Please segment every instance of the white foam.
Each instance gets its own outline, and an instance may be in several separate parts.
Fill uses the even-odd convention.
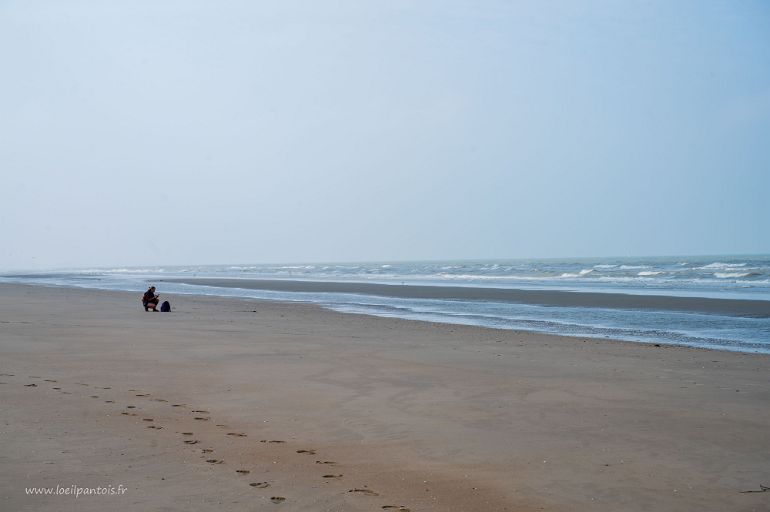
[[[754,275],[759,275],[751,272],[743,272],[745,273],[737,272],[725,272],[721,273],[717,272],[712,275],[720,279],[739,278],[748,277]]]
[[[525,275],[521,276],[511,275],[506,276],[502,275],[493,275],[461,274],[439,273],[434,275],[418,275],[410,276],[410,278],[415,279],[423,278],[428,279],[436,277],[449,280],[476,281],[528,281],[532,280],[537,281],[544,281],[556,279],[554,277],[529,276]]]
[[[560,277],[564,278],[581,277],[587,275],[592,272],[593,272],[593,269],[583,269],[578,273],[562,273]]]
[[[661,271],[642,271],[637,274],[639,276],[655,276],[665,273]]]
[[[719,269],[728,270],[740,268],[745,267],[747,263],[730,263],[714,262],[701,267],[696,267],[696,269],[705,270],[710,270]]]

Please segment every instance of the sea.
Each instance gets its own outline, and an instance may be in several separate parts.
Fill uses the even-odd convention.
[[[7,272],[0,274],[0,282],[144,292],[149,284],[155,284],[163,297],[179,303],[188,294],[313,303],[340,312],[556,334],[579,337],[605,338],[647,343],[676,345],[741,352],[770,354],[770,255],[734,256],[544,259],[343,263],[204,265],[69,269],[26,272]],[[166,279],[213,278],[244,280],[282,280],[440,286],[562,291],[767,301],[767,315],[747,316],[661,309],[627,309],[584,306],[562,307],[489,300],[467,300],[460,294],[452,298],[428,299],[345,293],[276,291],[167,282]]]

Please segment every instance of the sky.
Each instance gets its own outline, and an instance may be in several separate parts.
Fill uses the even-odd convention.
[[[36,269],[92,266],[472,259],[770,253],[770,3],[763,1],[625,1],[283,0],[279,2],[174,0],[0,0],[0,269]]]

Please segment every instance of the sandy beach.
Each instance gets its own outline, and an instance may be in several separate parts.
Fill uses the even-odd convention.
[[[764,318],[770,317],[770,301],[758,300],[671,296],[650,294],[638,294],[556,290],[455,286],[408,285],[354,282],[328,282],[293,280],[200,278],[170,278],[162,281],[206,286],[276,291],[350,293],[386,297],[507,302],[549,306],[606,308],[617,309],[640,309],[660,311],[680,311]]]
[[[173,301],[173,313],[144,313],[135,293],[0,284],[0,511],[206,510],[243,511],[753,511],[770,511],[770,492],[755,492],[770,484],[770,356],[556,336],[337,313],[311,305],[188,296],[162,297]],[[26,488],[112,487],[126,491],[110,495],[30,495]]]

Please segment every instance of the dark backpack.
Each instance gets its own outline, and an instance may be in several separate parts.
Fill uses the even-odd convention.
[[[169,302],[168,301],[164,301],[161,306],[160,311],[163,312],[170,312],[171,310],[171,306]]]

